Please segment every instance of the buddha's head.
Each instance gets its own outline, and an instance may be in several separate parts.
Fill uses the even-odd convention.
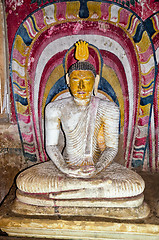
[[[88,62],[78,62],[74,64],[73,64],[69,70],[67,75],[66,76],[67,83],[74,98],[78,99],[89,100],[91,96],[94,88],[94,93],[96,96],[99,80],[99,75],[96,75],[96,72],[94,66]]]
[[[86,102],[86,104],[88,103],[94,90],[94,95],[98,94],[97,93],[98,86],[99,80],[99,75],[96,74],[96,72],[95,68],[92,64],[87,61],[86,61],[89,55],[88,46],[89,45],[85,42],[81,41],[76,44],[76,49],[75,53],[76,59],[80,60],[79,61],[73,64],[69,69],[67,74],[66,75],[66,80],[71,92],[73,96],[76,100],[82,100]]]

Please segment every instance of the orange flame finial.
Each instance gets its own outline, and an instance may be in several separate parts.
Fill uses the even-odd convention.
[[[80,61],[84,61],[87,60],[89,56],[88,43],[84,42],[86,41],[81,40],[79,41],[74,45],[76,45],[75,58]]]

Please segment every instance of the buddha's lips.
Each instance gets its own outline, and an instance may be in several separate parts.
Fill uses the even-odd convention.
[[[85,94],[87,92],[82,91],[78,91],[78,94]]]

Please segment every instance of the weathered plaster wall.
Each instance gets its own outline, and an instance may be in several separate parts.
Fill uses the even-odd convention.
[[[0,127],[0,172],[1,176],[0,181],[0,202],[5,196],[8,192],[13,183],[14,178],[17,173],[18,173],[22,166],[22,156],[21,143],[19,137],[18,131],[16,125],[12,125],[8,123],[2,124],[1,122]]]
[[[5,21],[4,17],[5,13],[4,10],[5,8],[1,1],[0,4],[0,177],[0,203],[8,192],[13,183],[14,178],[15,176],[21,168],[22,164],[22,155],[21,144],[19,136],[18,128],[16,123],[14,124],[8,123],[9,115],[9,105],[7,106],[8,89],[7,86],[8,82],[7,81],[7,70],[9,67],[7,64],[7,40],[5,37],[7,33],[5,30]]]

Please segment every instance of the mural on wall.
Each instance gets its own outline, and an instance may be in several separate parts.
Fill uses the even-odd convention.
[[[108,98],[111,101],[116,102],[120,109],[120,132],[123,136],[123,148],[125,161],[127,167],[136,167],[140,166],[145,169],[157,170],[158,166],[158,108],[159,104],[158,91],[158,78],[159,42],[159,6],[153,1],[146,15],[141,16],[140,8],[148,6],[139,3],[129,4],[129,8],[124,4],[107,1],[56,1],[49,3],[39,2],[40,7],[36,1],[23,0],[25,1],[6,1],[6,6],[8,30],[8,37],[10,56],[11,99],[15,106],[12,105],[12,121],[17,121],[25,158],[34,161],[40,160],[44,162],[47,158],[44,148],[44,107],[51,101],[69,94],[65,81],[65,74],[63,60],[68,49],[78,40],[82,39],[97,47],[100,51],[103,62],[102,73],[99,86],[99,96]]]

